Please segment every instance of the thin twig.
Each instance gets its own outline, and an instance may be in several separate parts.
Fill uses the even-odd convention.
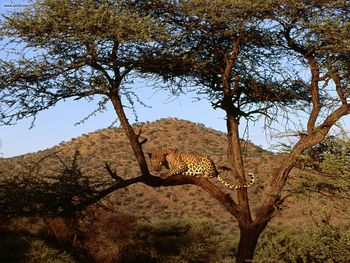
[[[105,162],[105,167],[111,177],[118,182],[124,181],[124,179],[117,175],[116,172],[113,172],[109,165]]]

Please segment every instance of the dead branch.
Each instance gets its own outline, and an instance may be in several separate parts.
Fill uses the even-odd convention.
[[[141,146],[142,145],[145,144],[148,140],[149,139],[145,138],[143,140],[139,142]]]
[[[143,124],[141,124],[141,126],[136,136],[137,136],[138,139],[140,136],[141,136],[143,127]]]
[[[108,173],[115,181],[120,182],[120,181],[124,181],[124,179],[117,175],[116,172],[112,171],[112,170],[108,164],[107,163],[106,161],[105,163],[105,168],[108,172]]]

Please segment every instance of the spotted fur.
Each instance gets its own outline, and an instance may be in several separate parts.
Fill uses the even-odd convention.
[[[251,173],[247,174],[251,177],[250,181],[245,184],[241,185],[237,184],[231,184],[224,180],[224,179],[218,172],[214,163],[208,156],[204,155],[190,153],[180,152],[176,149],[163,149],[157,151],[153,153],[148,154],[150,158],[152,167],[155,171],[160,172],[163,166],[169,170],[160,177],[165,178],[174,175],[179,175],[200,176],[206,178],[217,177],[219,181],[227,187],[231,189],[235,189],[246,188],[250,186],[254,183],[254,175]]]

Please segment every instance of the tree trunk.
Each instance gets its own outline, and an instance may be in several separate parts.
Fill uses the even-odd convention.
[[[140,136],[135,133],[126,116],[123,107],[119,94],[112,94],[114,93],[110,94],[110,98],[111,100],[116,113],[121,123],[123,129],[129,141],[141,171],[142,175],[146,176],[150,175],[145,157],[140,143],[139,142],[139,137]]]
[[[254,224],[248,225],[240,226],[240,237],[237,254],[236,258],[236,262],[238,263],[242,263],[251,262],[253,259],[254,254],[257,243],[258,240],[260,235],[265,228],[267,224],[268,223],[263,223],[265,224],[259,225]]]

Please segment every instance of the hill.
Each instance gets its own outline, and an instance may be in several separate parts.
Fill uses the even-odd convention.
[[[79,166],[84,174],[99,181],[107,183],[111,181],[104,167],[106,161],[120,177],[129,178],[139,175],[138,168],[130,146],[122,129],[116,128],[109,128],[100,130],[60,144],[50,149],[6,159],[0,159],[0,172],[2,176],[14,176],[30,172],[35,176],[54,176],[59,166],[70,160],[77,149],[80,153],[79,158]],[[212,219],[221,231],[231,232],[236,230],[232,216],[218,203],[200,188],[190,185],[170,187],[153,188],[140,184],[130,186],[126,191],[122,189],[111,194],[105,201],[113,205],[114,209],[120,212],[136,216],[148,220],[155,217],[164,219],[181,217],[206,218]],[[226,165],[226,138],[225,133],[206,128],[202,125],[176,119],[162,119],[152,123],[146,123],[142,125],[142,137],[149,139],[144,146],[144,152],[152,152],[163,147],[176,148],[186,151],[203,153],[211,156],[217,166]],[[348,206],[340,201],[332,200],[311,194],[306,196],[294,196],[286,200],[283,209],[273,221],[298,227],[308,227],[315,220],[331,212],[336,223],[347,222]],[[253,172],[256,177],[256,182],[249,190],[253,212],[260,199],[264,189],[268,186],[270,175],[283,159],[284,155],[276,155],[250,143],[243,142],[244,158],[248,172]],[[306,173],[294,168],[286,193],[300,184],[300,179]],[[210,180],[220,185],[214,178]],[[234,182],[232,178],[226,177],[229,181]],[[140,130],[141,126],[135,128]]]

